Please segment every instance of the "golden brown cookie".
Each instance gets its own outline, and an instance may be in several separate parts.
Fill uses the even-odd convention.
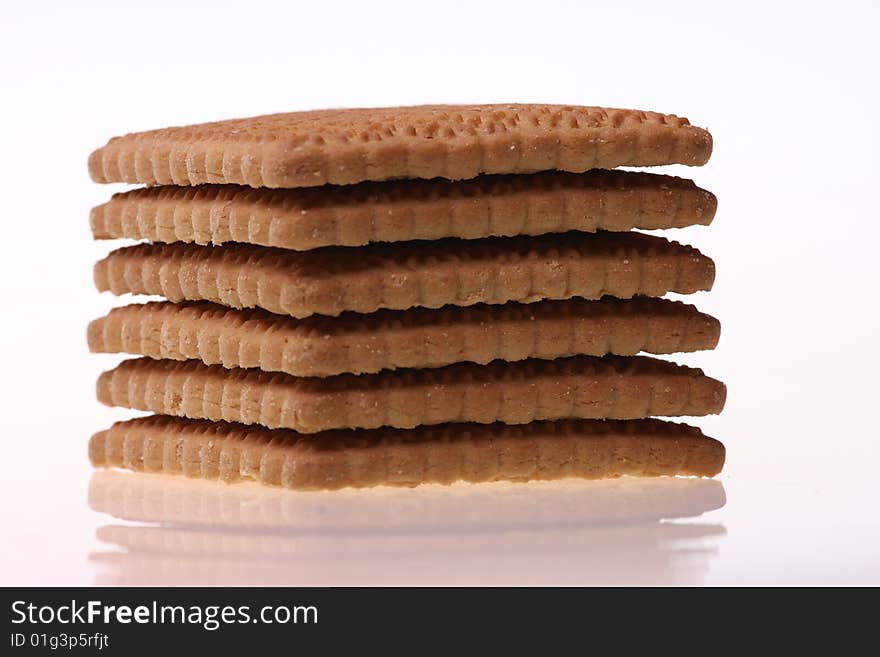
[[[132,238],[161,242],[192,242],[205,245],[238,242],[303,251],[330,245],[359,246],[372,242],[432,240],[448,237],[472,239],[493,236],[535,235],[573,230],[592,232],[603,230],[658,229],[710,224],[718,204],[714,196],[685,179],[639,172],[595,170],[582,174],[552,172],[522,176],[485,176],[462,182],[414,180],[302,189],[253,189],[248,187],[213,185],[193,187],[168,186],[138,189],[114,195],[110,201],[91,210],[91,228],[96,239]]]
[[[647,357],[579,357],[553,360],[495,361],[487,365],[464,363],[434,369],[385,371],[370,375],[345,374],[326,378],[306,378],[246,369],[231,370],[194,361],[155,360],[146,358],[128,360],[100,376],[97,385],[97,398],[104,404],[197,419],[222,420],[311,433],[337,428],[415,427],[420,425],[460,422],[524,424],[536,420],[573,418],[628,419],[655,416],[699,416],[721,412],[727,394],[724,384],[705,375],[702,371]]]
[[[207,248],[189,244],[144,244],[118,249],[95,265],[94,278],[97,289],[119,295],[127,293],[161,295],[172,301],[205,300],[236,308],[260,307],[271,312],[302,318],[314,314],[335,316],[347,310],[366,314],[382,308],[403,309],[418,306],[436,308],[447,304],[465,306],[481,303],[530,302],[546,299],[658,296],[671,291],[685,294],[712,288],[715,272],[713,261],[695,249],[659,237],[636,233],[571,233],[542,236],[377,244],[356,248],[332,247],[302,252],[239,244]]]
[[[496,359],[515,361],[530,358],[551,359],[576,355],[634,355],[640,352],[663,354],[715,348],[720,336],[720,322],[692,306],[676,301],[645,297],[623,300],[607,297],[596,302],[577,299],[463,307],[448,306],[438,309],[383,310],[369,315],[344,314],[335,319],[317,315],[298,320],[260,310],[236,310],[205,302],[153,302],[119,307],[88,325],[88,343],[92,352],[129,353],[159,359],[183,360],[192,359],[229,368],[255,368],[301,376],[327,376],[349,372],[359,374],[399,368],[433,368],[467,360],[484,364]]]
[[[97,467],[122,467],[141,472],[158,472],[228,482],[255,480],[265,484],[297,489],[334,489],[383,485],[408,486],[431,483],[546,480],[574,477],[597,479],[603,477],[678,475],[715,476],[723,467],[725,452],[723,445],[690,426],[653,420],[606,421],[574,420],[532,423],[525,425],[447,425],[409,430],[336,431],[305,437],[292,431],[158,416],[115,423],[110,429],[94,434],[89,443],[90,460]]]
[[[322,110],[269,115],[148,131],[114,138],[90,155],[88,166],[92,179],[98,183],[121,182],[154,185],[241,184],[253,187],[310,187],[328,184],[347,185],[364,181],[409,178],[471,179],[481,174],[531,173],[548,170],[582,172],[589,169],[673,164],[700,165],[707,163],[712,149],[711,134],[676,116],[633,110],[570,106],[506,104]]]

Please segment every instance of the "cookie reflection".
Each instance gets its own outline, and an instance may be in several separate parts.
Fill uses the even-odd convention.
[[[725,532],[723,526],[697,520],[697,516],[725,505],[724,486],[716,480],[663,478],[441,486],[299,493],[247,484],[229,486],[181,478],[104,470],[93,473],[89,488],[89,506],[120,520],[98,528],[97,537],[106,548],[88,557],[99,566],[97,584],[124,585],[409,585],[499,584],[504,585],[700,584]]]

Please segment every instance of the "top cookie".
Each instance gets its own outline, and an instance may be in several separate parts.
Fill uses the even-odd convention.
[[[155,130],[113,138],[89,157],[90,176],[98,183],[122,182],[155,185],[241,184],[253,187],[292,188],[405,178],[469,179],[481,174],[530,173],[547,170],[581,172],[595,168],[676,164],[698,166],[706,163],[712,151],[712,135],[677,116],[633,110],[573,106],[512,104],[323,110],[278,114]]]

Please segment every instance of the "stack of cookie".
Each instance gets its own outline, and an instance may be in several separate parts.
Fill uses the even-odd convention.
[[[706,163],[712,147],[710,134],[678,117],[638,111],[543,105],[503,105],[312,111],[157,130],[117,137],[91,155],[88,168],[94,181],[142,184],[94,209],[90,220],[95,238],[146,240],[114,251],[94,267],[97,288],[117,294],[159,295],[167,299],[117,308],[88,326],[90,349],[139,355],[99,377],[97,393],[103,403],[156,413],[116,424],[91,438],[90,454],[93,464],[232,481],[247,479],[300,489],[633,475],[714,475],[723,467],[724,447],[692,426],[648,418],[718,414],[725,400],[725,386],[702,372],[648,356],[715,348],[720,323],[689,305],[660,297],[711,289],[715,264],[693,248],[635,231],[711,223],[716,198],[687,180],[614,167]]]

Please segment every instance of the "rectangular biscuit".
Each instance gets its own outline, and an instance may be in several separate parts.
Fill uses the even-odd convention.
[[[448,306],[438,309],[417,308],[404,311],[381,310],[369,315],[344,314],[334,319],[318,315],[299,320],[258,310],[236,310],[206,302],[152,302],[115,308],[109,314],[90,323],[86,334],[91,352],[136,354],[158,359],[185,360],[192,359],[229,368],[255,368],[301,376],[329,376],[348,372],[361,374],[399,368],[433,368],[464,361],[484,364],[496,359],[515,361],[530,358],[550,359],[578,355],[634,355],[640,352],[663,354],[715,348],[720,336],[720,322],[692,306],[672,300],[643,297],[623,300],[607,297],[597,301],[573,299],[522,304]]]
[[[98,378],[97,397],[104,404],[196,419],[221,420],[313,433],[330,429],[391,427],[410,428],[421,425],[460,422],[524,424],[536,420],[572,418],[603,419],[628,419],[655,416],[699,416],[721,412],[727,394],[724,384],[705,375],[702,371],[647,357],[581,357],[553,360],[495,361],[487,365],[463,363],[435,369],[386,371],[369,375],[346,374],[324,378],[309,378],[245,369],[226,369],[193,361],[173,361],[144,358],[127,360]]]
[[[111,428],[93,435],[88,446],[91,463],[99,467],[120,467],[142,472],[167,473],[231,483],[246,480],[295,489],[334,489],[383,485],[408,486],[430,483],[548,480],[570,477],[591,478],[674,475],[713,476],[722,470],[725,454],[723,445],[691,426],[652,420],[608,421],[572,420],[521,425],[447,425],[410,430],[334,431],[315,436],[303,436],[292,431],[186,419],[152,416],[114,424]]]
[[[256,187],[291,188],[408,178],[470,179],[482,174],[512,174],[556,170],[579,173],[590,169],[673,164],[700,165],[707,163],[712,151],[712,135],[677,116],[632,110],[553,105],[506,104],[502,105],[460,105],[320,110],[269,115],[148,131],[114,138],[90,155],[88,165],[92,180],[103,183],[121,182],[157,185],[241,184]]]
[[[239,186],[159,187],[141,188],[114,195],[110,201],[93,209],[89,220],[96,239],[127,238],[169,243],[178,241],[206,245],[240,242],[302,251],[331,245],[360,246],[370,243],[438,239],[448,237],[472,239],[493,236],[533,235],[571,231],[658,229],[711,224],[717,204],[715,196],[686,179],[640,172],[595,170],[580,174],[553,172],[521,176],[483,176],[469,181],[413,180],[301,189],[255,189]]]
[[[127,293],[160,295],[172,301],[205,300],[236,308],[260,307],[271,312],[302,318],[314,314],[335,316],[345,311],[369,313],[381,308],[402,309],[418,306],[436,308],[447,304],[465,306],[481,303],[530,302],[546,299],[658,296],[671,292],[686,294],[711,289],[715,273],[714,262],[697,250],[660,237],[631,232],[571,233],[542,236],[405,242],[352,248],[332,247],[302,252],[240,244],[210,247],[187,244],[145,244],[117,249],[95,265],[94,278],[97,289],[119,295]]]
[[[604,421],[600,420],[571,420],[520,425],[448,425],[407,430],[335,431],[307,437],[292,431],[159,416],[152,416],[117,423],[89,440],[89,458],[94,466],[126,468],[140,472],[158,472],[228,482],[255,480],[264,484],[306,490],[377,486],[414,486],[425,483],[547,480],[571,477],[598,479],[607,477],[681,475],[711,477],[719,473],[724,464],[724,446],[695,427],[657,420]]]

